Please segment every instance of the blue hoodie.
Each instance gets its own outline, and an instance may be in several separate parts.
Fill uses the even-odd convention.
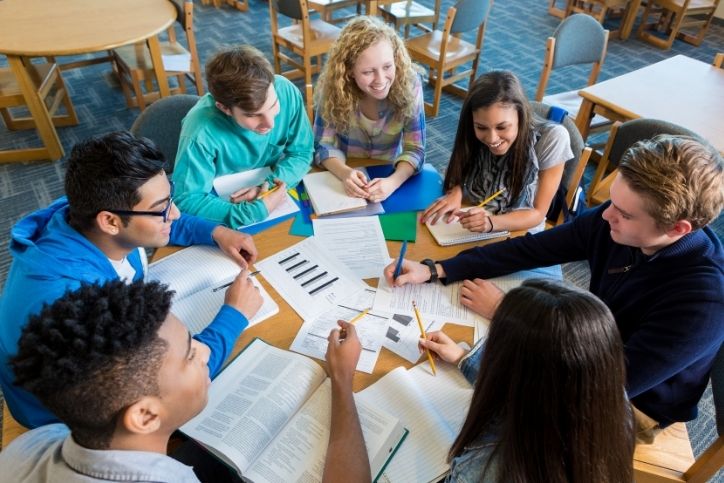
[[[14,258],[0,303],[0,386],[11,413],[24,426],[31,428],[59,421],[32,394],[13,384],[14,376],[7,360],[16,354],[21,331],[31,315],[39,313],[44,304],[55,301],[68,291],[78,288],[82,282],[92,283],[118,279],[118,275],[105,254],[91,242],[67,223],[68,203],[64,196],[45,208],[32,213],[17,223],[11,231],[10,251]],[[194,338],[210,346],[211,352],[208,366],[212,377],[217,374],[241,332],[248,324],[246,317],[231,306],[223,305],[212,323]],[[211,233],[217,224],[193,216],[183,215],[172,224],[169,244],[185,246],[196,244],[214,245]],[[139,251],[133,249],[126,258],[136,271],[135,281],[145,276]]]

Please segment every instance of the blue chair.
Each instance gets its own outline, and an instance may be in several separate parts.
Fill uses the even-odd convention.
[[[591,70],[586,87],[595,84],[605,58],[608,38],[608,32],[593,18],[584,14],[575,14],[564,19],[555,30],[552,36],[547,39],[544,63],[536,94],[535,100],[564,108],[575,121],[582,101],[577,89],[552,95],[544,96],[551,73],[555,69],[576,65],[591,64]],[[592,130],[600,129],[611,124],[611,121],[600,115],[595,115],[591,122]]]
[[[170,97],[162,98],[145,109],[134,122],[130,130],[135,137],[145,137],[153,141],[166,158],[165,170],[170,175],[173,171],[177,150],[182,120],[199,99],[197,95],[176,95]]]

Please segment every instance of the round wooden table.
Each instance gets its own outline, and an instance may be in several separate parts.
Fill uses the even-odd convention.
[[[49,112],[43,100],[42,85],[47,77],[39,80],[30,62],[32,57],[49,57],[56,75],[60,75],[53,57],[105,51],[121,46],[145,41],[148,46],[162,97],[170,95],[168,83],[164,69],[157,34],[165,30],[176,20],[176,8],[167,0],[0,0],[0,54],[5,54],[45,148],[8,151],[0,151],[0,161],[51,159],[59,159],[64,153]],[[70,65],[74,66],[87,65],[88,61]]]

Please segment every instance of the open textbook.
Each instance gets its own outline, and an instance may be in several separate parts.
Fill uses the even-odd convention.
[[[173,299],[171,311],[182,321],[193,335],[199,333],[209,325],[224,303],[226,289],[213,290],[234,279],[240,273],[240,267],[217,248],[197,245],[176,252],[150,265],[147,278],[151,280],[157,280],[168,285],[177,293]],[[259,289],[264,303],[257,313],[249,322],[250,326],[269,318],[279,312],[279,308],[257,279],[252,278],[253,282]]]
[[[367,199],[352,197],[346,194],[343,184],[334,174],[328,171],[309,173],[303,178],[303,182],[315,212],[319,216],[352,211],[366,208],[367,204]]]
[[[409,434],[404,443],[384,471],[379,481],[397,483],[437,481],[449,471],[449,465],[446,460],[449,449],[457,436],[469,409],[473,388],[455,366],[440,362],[437,366],[437,376],[433,375],[427,361],[408,370],[399,366],[372,385],[356,394],[356,401],[376,407],[397,417],[408,430]]]
[[[233,360],[212,383],[206,409],[179,429],[199,442],[246,479],[256,482],[302,481],[307,482],[321,481],[327,449],[331,419],[331,383],[322,367],[309,358],[273,347],[257,338]],[[407,435],[407,431],[396,418],[378,409],[374,403],[360,402],[357,407],[370,462],[372,476],[376,479],[396,452]]]

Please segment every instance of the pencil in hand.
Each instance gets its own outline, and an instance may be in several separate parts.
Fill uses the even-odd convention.
[[[419,327],[421,335],[421,338],[426,339],[426,335],[423,323],[418,309],[415,301],[412,301],[414,311]],[[430,364],[433,375],[436,375],[436,369],[435,365],[434,360],[430,352],[429,348],[426,348],[427,357]]]
[[[503,188],[498,191],[487,198],[485,199],[477,205],[478,208],[483,207],[496,198],[504,192],[506,191],[506,188]]]
[[[216,292],[220,290],[224,289],[230,286],[237,279],[232,279],[232,280],[224,284],[213,289],[212,292]],[[257,270],[258,271],[250,272],[249,277],[255,276],[261,272]]]
[[[262,199],[265,197],[278,189],[280,185],[275,185],[274,187],[260,194],[257,198],[258,199]]]

